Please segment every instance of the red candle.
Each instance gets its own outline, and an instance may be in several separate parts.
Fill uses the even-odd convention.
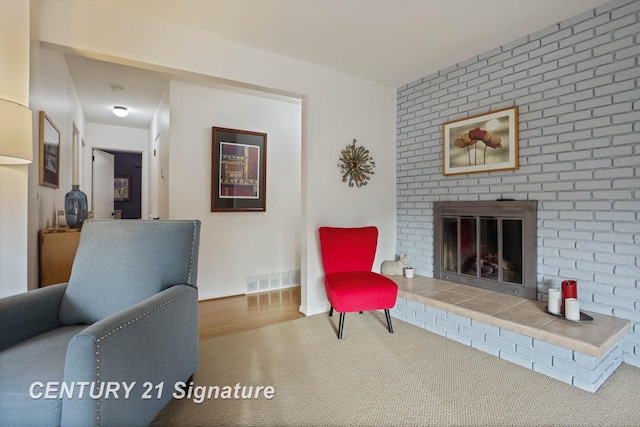
[[[561,308],[561,312],[564,316],[565,312],[565,300],[568,298],[577,298],[577,282],[574,280],[565,280],[561,282],[562,299]]]

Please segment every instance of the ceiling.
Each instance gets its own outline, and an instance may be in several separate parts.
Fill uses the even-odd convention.
[[[84,0],[146,19],[165,23],[347,73],[390,86],[397,87],[485,52],[603,4],[609,0],[321,0],[174,0]],[[67,54],[67,63],[88,122],[147,128],[156,109],[170,75],[113,64]],[[112,105],[124,105],[130,108],[130,116],[119,120],[111,112]],[[125,92],[112,92],[111,85],[123,86]]]

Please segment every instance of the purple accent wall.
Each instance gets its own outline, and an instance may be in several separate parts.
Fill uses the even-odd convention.
[[[111,151],[110,153],[114,155],[115,159],[114,176],[131,176],[131,186],[130,190],[131,196],[131,201],[114,202],[114,209],[122,211],[121,219],[141,219],[141,213],[142,176],[142,153],[132,153]]]

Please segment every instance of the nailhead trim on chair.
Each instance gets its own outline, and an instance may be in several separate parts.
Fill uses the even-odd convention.
[[[192,220],[193,230],[192,243],[189,261],[189,265],[187,277],[187,282],[185,283],[190,283],[191,281],[191,277],[193,261],[194,251],[195,253],[196,235],[196,222]]]
[[[100,378],[100,343],[118,331],[123,329],[141,319],[147,315],[183,296],[192,293],[190,292],[184,292],[184,293],[177,295],[166,301],[148,310],[144,313],[131,320],[127,321],[126,323],[115,328],[100,337],[96,341],[96,384],[99,385],[101,381]],[[96,415],[97,427],[100,427],[100,399],[96,399]]]
[[[148,314],[182,296],[187,294],[186,291],[185,293],[178,295],[163,303],[149,310],[143,314],[114,329],[100,337],[96,340],[96,383],[100,385],[100,342],[109,337],[113,333],[126,327],[139,320]],[[190,283],[191,278],[196,239],[196,222],[192,220],[193,229],[192,242],[189,261],[189,265],[186,283]],[[97,423],[97,427],[100,427],[100,399],[96,399],[96,411],[97,415],[96,419]],[[88,222],[107,222],[102,220],[88,220]]]

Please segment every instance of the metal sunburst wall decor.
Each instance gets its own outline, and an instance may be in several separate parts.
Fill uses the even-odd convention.
[[[343,182],[349,182],[349,187],[357,186],[358,188],[368,184],[367,182],[374,173],[375,163],[369,155],[369,151],[362,146],[356,148],[356,139],[354,139],[353,144],[346,147],[341,153],[339,166],[341,170]]]

